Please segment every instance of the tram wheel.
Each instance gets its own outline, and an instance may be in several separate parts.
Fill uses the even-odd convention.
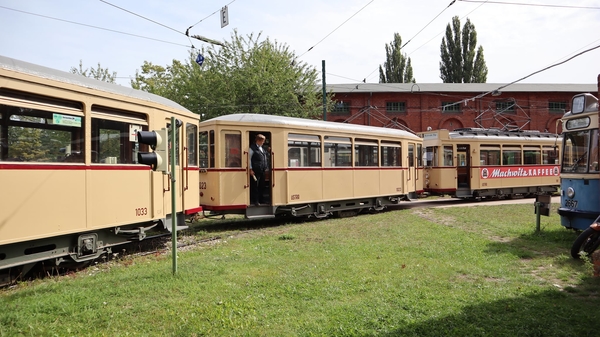
[[[600,232],[590,227],[581,233],[574,242],[571,249],[571,256],[575,259],[580,259],[580,253],[583,252],[590,256],[600,245]]]

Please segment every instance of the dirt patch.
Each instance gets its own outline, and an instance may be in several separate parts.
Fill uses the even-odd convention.
[[[412,212],[414,214],[431,222],[446,226],[454,226],[457,222],[455,218],[453,217],[445,216],[447,217],[441,217],[437,215],[434,215],[432,210],[425,209],[421,208],[422,209],[413,209]]]

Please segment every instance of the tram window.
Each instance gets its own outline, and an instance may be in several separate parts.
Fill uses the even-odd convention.
[[[323,162],[325,167],[337,167],[352,166],[352,147],[350,138],[342,137],[335,137],[325,136],[324,147],[324,158]]]
[[[408,166],[412,168],[413,167],[415,162],[414,159],[414,153],[415,149],[414,148],[414,143],[413,145],[412,143],[408,145]]]
[[[0,105],[0,109],[4,120],[2,124],[6,126],[6,133],[0,134],[0,161],[45,162],[61,162],[84,163],[84,118],[77,116],[48,112],[46,111]]]
[[[422,144],[417,144],[417,167],[423,167],[423,148]]]
[[[214,130],[210,130],[208,139],[209,141],[209,167],[214,169],[215,165],[215,139]]]
[[[197,140],[198,135],[197,130],[197,126],[191,123],[187,123],[186,128],[187,143],[188,161],[187,165],[192,166],[197,166]]]
[[[550,147],[544,146],[542,149],[542,163],[545,164],[558,164],[559,152],[558,147],[554,148],[555,147]]]
[[[171,140],[172,139],[171,132],[171,125],[172,124],[168,123],[166,125],[168,141],[168,147],[169,151],[175,150],[175,159],[176,165],[180,165],[180,157],[179,159],[180,153],[180,127],[175,127],[176,131],[175,140],[176,138],[175,146],[172,145]],[[169,162],[172,159],[168,158]]]
[[[550,165],[558,164],[558,158],[560,158],[558,147],[554,147],[544,146],[542,149],[542,164],[552,164]]]
[[[314,135],[288,134],[288,167],[321,167],[321,141],[319,136]]]
[[[381,165],[385,167],[402,167],[401,158],[401,143],[381,143]]]
[[[453,166],[453,147],[451,146],[443,146],[443,153],[444,165],[442,166]]]
[[[241,132],[237,131],[224,131],[224,137],[225,143],[224,152],[225,167],[240,168],[241,166]]]
[[[140,150],[139,145],[135,140],[130,138],[130,129],[131,124],[124,122],[94,118],[92,118],[92,163],[121,164],[133,164],[137,162],[137,152]],[[135,126],[136,131],[143,128],[140,126]]]
[[[520,165],[522,164],[521,157],[521,148],[519,147],[508,147],[508,146],[502,148],[502,165]]]
[[[501,164],[500,159],[500,148],[498,147],[482,147],[480,150],[480,165],[499,165]]]
[[[538,165],[542,163],[541,160],[541,153],[540,148],[532,147],[525,147],[523,150],[523,160],[525,165]]]
[[[438,148],[436,147],[426,147],[425,156],[425,165],[429,167],[438,166]]]
[[[562,172],[571,172],[584,173],[588,172],[588,159],[590,138],[592,130],[583,130],[581,131],[565,133],[563,136],[563,158],[561,162],[562,166]]]
[[[594,172],[595,173],[599,172],[599,163],[598,165],[599,156],[598,137],[599,137],[597,128],[592,131],[591,145],[590,156],[589,164],[590,162],[589,169],[590,173]]]
[[[378,146],[377,141],[371,140],[360,139],[356,139],[354,144],[355,162],[355,166],[378,166]]]
[[[208,132],[204,131],[199,133],[199,153],[200,167],[203,168],[207,168],[209,159],[208,155],[209,151],[208,140]]]

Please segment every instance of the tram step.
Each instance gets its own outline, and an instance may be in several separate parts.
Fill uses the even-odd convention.
[[[250,207],[246,209],[246,218],[250,219],[265,218],[274,218],[274,207],[270,206],[266,205],[268,206],[256,206]]]

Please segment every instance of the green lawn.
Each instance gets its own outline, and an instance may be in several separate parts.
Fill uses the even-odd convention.
[[[595,314],[600,306],[598,292],[600,280],[593,277],[589,261],[573,261],[568,252],[576,234],[562,228],[555,207],[549,217],[542,217],[542,232],[536,235],[532,204],[401,210],[349,218],[286,224],[280,226],[244,225],[228,230],[218,229],[219,220],[204,220],[195,225],[199,230],[195,237],[181,238],[186,241],[216,236],[223,238],[180,249],[178,255],[178,273],[173,277],[171,254],[163,250],[151,255],[132,257],[94,266],[75,274],[26,283],[0,291],[0,336],[598,336],[600,325]]]

